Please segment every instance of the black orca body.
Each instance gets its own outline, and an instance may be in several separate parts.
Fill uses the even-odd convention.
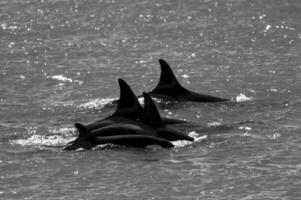
[[[99,120],[98,120],[87,125],[86,124],[87,129],[91,131],[92,130],[104,127],[115,123],[126,122],[135,121],[139,121],[143,120],[144,115],[142,106],[140,104],[137,98],[130,87],[124,80],[120,79],[118,79],[118,81],[120,89],[120,96],[118,104],[114,114],[106,118]]]
[[[171,128],[167,127],[164,122],[161,118],[158,110],[155,104],[151,98],[147,93],[143,93],[144,99],[144,118],[147,123],[156,129],[156,135],[159,137],[166,139],[170,141],[185,140],[190,141],[194,141],[194,138],[191,137],[184,134],[183,133]]]
[[[106,118],[98,120],[94,122],[87,124],[86,127],[91,131],[95,129],[97,129],[110,125],[117,123],[130,123],[134,121],[143,121],[144,115],[143,107],[142,107],[137,98],[130,87],[124,80],[120,79],[118,79],[118,81],[120,89],[120,96],[116,110],[114,114]],[[187,121],[180,120],[171,118],[162,118],[163,122],[168,125],[172,124],[176,124],[187,123]]]
[[[87,128],[91,131],[95,130],[96,129],[102,128],[106,126],[112,125],[118,123],[132,123],[138,121],[136,120],[140,121],[143,119],[141,118],[136,119],[132,119],[125,117],[116,115],[112,115],[112,116],[102,119],[95,121],[86,125]],[[167,125],[171,125],[180,124],[189,123],[189,121],[174,119],[172,118],[162,117],[162,121]]]
[[[161,118],[157,109],[153,101],[149,95],[145,93],[143,93],[145,101],[142,120],[117,122],[103,127],[91,130],[91,132],[94,136],[101,137],[109,136],[124,135],[131,135],[135,134],[137,135],[154,136],[166,139],[170,141],[184,140],[193,141],[195,140],[193,138],[173,129],[166,126]]]
[[[228,101],[228,99],[211,96],[198,93],[189,90],[185,88],[179,83],[169,65],[166,61],[165,61],[161,59],[159,61],[161,68],[161,73],[159,82],[157,86],[150,92],[148,92],[148,94],[159,99],[162,99],[168,101],[182,101],[203,102],[207,103],[212,102],[221,102]]]
[[[133,134],[139,135],[156,136],[156,130],[148,125],[140,122],[132,122],[130,123],[117,123],[113,124],[97,129],[92,130],[91,133],[96,136],[99,137],[113,136],[120,135],[135,135]]]
[[[174,147],[174,145],[168,141],[164,139],[156,137],[151,136],[133,135],[127,135],[123,136],[117,135],[118,136],[113,136],[97,138],[97,143],[100,144],[106,144],[108,143],[118,145],[133,147],[140,148],[144,148],[150,145],[158,145],[164,148],[170,148]]]
[[[124,129],[118,130],[122,135],[101,136],[89,131],[86,127],[80,124],[76,123],[75,126],[78,130],[79,134],[78,138],[68,144],[69,145],[63,149],[66,150],[75,150],[80,148],[87,149],[91,149],[97,145],[106,144],[112,144],[125,146],[130,147],[144,148],[150,145],[158,145],[164,148],[172,148],[174,145],[167,140],[158,137],[147,135],[140,135],[138,130],[132,130],[129,126],[128,128],[124,127]],[[128,133],[130,134],[123,134]]]
[[[124,122],[115,123],[101,127],[96,129],[90,130],[83,125],[76,123],[75,126],[79,132],[79,136],[73,141],[69,143],[65,150],[74,150],[79,148],[90,149],[97,145],[110,143],[120,145],[135,147],[145,147],[149,145],[157,145],[161,146],[165,148],[170,148],[174,146],[169,141],[183,140],[194,141],[194,139],[180,132],[170,128],[166,127],[160,116],[158,111],[153,101],[149,95],[143,92],[144,99],[145,97],[145,102],[143,111],[138,119]]]

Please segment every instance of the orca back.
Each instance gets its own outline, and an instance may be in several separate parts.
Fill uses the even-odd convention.
[[[119,116],[135,120],[140,119],[143,117],[143,109],[134,93],[128,84],[122,79],[118,79],[118,81],[120,88],[120,96],[119,100],[118,105],[115,112],[112,116],[116,116],[115,117]]]
[[[69,145],[65,147],[64,150],[75,150],[80,148],[87,149],[91,149],[96,146],[95,141],[88,129],[83,125],[79,123],[75,123],[75,126],[79,134],[77,138],[73,141],[67,144]]]
[[[161,59],[159,61],[161,69],[160,79],[159,82],[155,88],[149,93],[159,93],[166,94],[172,96],[182,95],[188,93],[188,90],[183,87],[178,81],[175,75],[167,62]]]
[[[180,84],[172,70],[167,62],[161,59],[159,61],[161,68],[161,72],[160,79],[158,84],[149,94],[155,97],[161,98],[167,100],[185,101],[204,102],[217,102],[228,101],[228,99],[211,96],[193,92],[185,88]]]
[[[163,121],[155,104],[151,98],[147,93],[143,92],[144,102],[144,121],[148,124],[155,127],[156,128],[160,127],[164,127],[165,125]]]

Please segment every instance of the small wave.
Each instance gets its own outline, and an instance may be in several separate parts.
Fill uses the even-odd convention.
[[[267,137],[274,140],[279,138],[280,137],[282,136],[278,133],[273,133],[275,134],[267,135]]]
[[[40,135],[32,135],[31,137],[24,139],[17,139],[10,141],[11,144],[15,144],[23,146],[27,146],[48,147],[58,147],[66,145],[66,144],[74,139],[75,138],[67,138],[63,136],[59,135],[44,136]]]
[[[183,74],[182,77],[186,79],[190,77],[189,75],[185,74]]]
[[[74,135],[75,129],[73,128],[63,128],[61,129],[57,129],[50,132],[56,133],[52,135],[44,135],[34,134],[32,135],[28,138],[16,139],[10,140],[9,144],[14,144],[22,146],[42,147],[59,147],[64,146],[71,141],[75,139],[75,133]]]
[[[237,96],[236,97],[236,102],[242,102],[249,101],[253,100],[253,97],[247,97],[245,94],[241,93]]]
[[[199,142],[207,139],[207,135],[203,135],[201,136],[197,133],[194,131],[193,131],[188,134],[189,136],[194,138],[194,142]],[[181,148],[184,147],[193,143],[193,142],[182,140],[178,141],[175,141],[171,143],[177,148]]]
[[[65,146],[76,138],[75,129],[73,128],[63,128],[61,129],[57,129],[52,131],[53,135],[44,135],[34,134],[27,138],[17,139],[10,140],[10,144],[23,146],[36,147],[40,148],[43,147],[60,147]],[[197,132],[193,131],[188,134],[189,136],[194,138],[194,142],[199,142],[207,139],[207,135],[204,135],[200,136]],[[173,144],[176,148],[180,148],[184,147],[193,143],[193,142],[181,140],[182,141],[176,141],[172,142]],[[99,145],[94,148],[95,149],[100,149],[108,147],[115,146],[116,145],[108,144],[102,144],[104,145]]]
[[[88,102],[80,104],[78,107],[81,109],[86,109],[101,108],[105,107],[105,106],[115,100],[114,98],[101,98],[103,99],[98,98],[96,99],[94,99]]]
[[[49,78],[63,82],[67,83],[65,82],[73,83],[73,82],[77,83],[81,85],[83,82],[78,80],[73,80],[72,78],[68,78],[62,75],[55,75],[51,76],[47,76],[47,78]]]
[[[223,124],[220,122],[209,122],[208,125],[209,127],[213,127],[220,126]]]
[[[54,76],[49,76],[46,78],[50,78],[64,82],[71,82],[72,84],[73,80],[73,79],[65,77],[66,76],[60,75],[52,75]]]
[[[248,131],[252,130],[252,128],[247,126],[241,126],[237,129],[241,130],[245,130]]]

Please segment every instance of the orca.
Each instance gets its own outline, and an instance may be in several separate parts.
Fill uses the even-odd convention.
[[[144,114],[143,108],[140,104],[137,98],[128,84],[122,79],[118,79],[118,81],[120,89],[120,95],[118,104],[116,109],[114,113],[110,116],[96,121],[88,124],[86,126],[88,130],[92,130],[104,127],[115,123],[135,121],[136,120],[143,120]]]
[[[194,138],[180,132],[176,130],[166,126],[164,122],[161,118],[158,110],[154,102],[150,96],[146,93],[144,91],[143,95],[144,99],[144,113],[145,111],[144,118],[145,122],[147,123],[156,129],[156,135],[159,137],[166,139],[170,141],[185,140],[190,141],[194,141]]]
[[[75,125],[79,133],[79,136],[73,141],[67,144],[69,145],[64,148],[64,150],[75,150],[80,148],[87,149],[91,149],[96,146],[98,145],[105,144],[109,144],[120,145],[129,147],[144,148],[150,145],[158,145],[164,148],[172,148],[174,145],[170,142],[169,141],[162,138],[146,135],[131,134],[127,135],[123,135],[103,136],[98,136],[89,131],[84,125],[77,123]]]
[[[183,87],[178,81],[176,77],[168,63],[164,60],[163,59],[159,59],[159,61],[161,69],[161,73],[159,82],[155,88],[152,91],[148,92],[148,94],[159,99],[165,100],[168,101],[182,101],[203,102],[207,103],[214,102],[221,102],[228,101],[228,99],[211,96],[198,93],[189,90]]]
[[[154,136],[166,139],[170,141],[184,140],[193,141],[195,139],[185,134],[175,130],[166,126],[161,118],[158,110],[153,101],[149,95],[145,93],[143,93],[145,103],[143,112],[144,111],[143,115],[142,120],[117,122],[106,126],[91,130],[91,133],[96,136],[99,137],[122,135],[132,135],[134,134],[139,135]]]
[[[136,96],[128,84],[122,79],[118,79],[118,81],[120,89],[120,95],[117,107],[114,113],[110,116],[103,119],[97,120],[93,122],[86,125],[87,129],[91,131],[95,129],[98,129],[116,123],[124,123],[134,121],[143,121],[145,114],[143,107],[141,105],[138,100]],[[187,123],[187,121],[170,118],[167,118],[163,117],[162,119],[167,125]]]
[[[106,144],[108,143],[126,146],[137,147],[145,147],[149,145],[157,145],[161,146],[165,148],[170,148],[174,146],[169,141],[183,140],[194,141],[194,138],[188,136],[180,132],[173,129],[167,127],[162,120],[158,111],[153,101],[149,95],[145,93],[143,93],[145,103],[142,115],[142,121],[139,117],[137,120],[117,122],[93,130],[89,130],[88,128],[81,124],[77,123],[75,125],[79,133],[78,137],[73,141],[69,143],[65,150],[74,150],[79,148],[90,149],[100,144]]]

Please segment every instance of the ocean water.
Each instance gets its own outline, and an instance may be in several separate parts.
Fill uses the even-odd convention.
[[[244,199],[267,199],[296,200],[301,198],[301,26],[301,0],[269,0],[265,1],[231,0],[170,1],[88,0],[77,1],[57,0],[0,0],[0,199],[155,199]],[[158,60],[162,58],[169,62],[182,85],[191,90],[206,94],[229,98],[231,102],[210,104],[200,103],[158,104],[161,115],[190,120],[190,124],[174,127],[195,137],[198,141],[191,143],[178,142],[175,148],[168,150],[155,147],[144,149],[104,146],[88,151],[65,152],[61,149],[77,135],[73,126],[75,122],[85,123],[113,114],[115,107],[109,103],[120,95],[116,78],[122,78],[129,83],[137,95],[154,88],[158,81],[160,72]]]

